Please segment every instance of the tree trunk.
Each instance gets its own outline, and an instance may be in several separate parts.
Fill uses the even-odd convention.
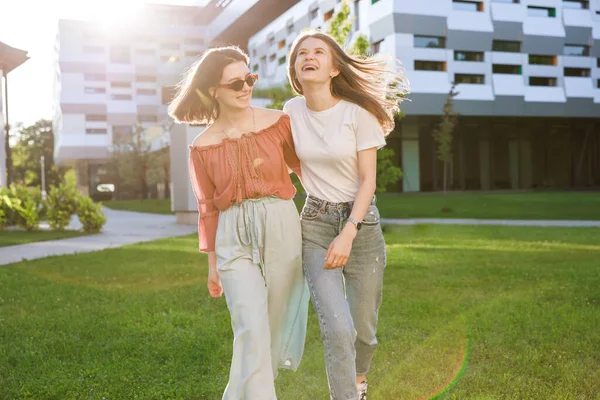
[[[443,165],[443,206],[442,211],[447,211],[447,200],[446,196],[447,186],[447,178],[448,162],[444,162]]]

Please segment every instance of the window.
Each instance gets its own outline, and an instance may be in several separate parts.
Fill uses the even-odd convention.
[[[360,27],[360,23],[359,18],[360,15],[359,10],[359,0],[355,0],[354,3],[354,15],[355,19],[354,24],[354,31],[358,31]]]
[[[156,89],[155,89],[140,88],[136,90],[136,93],[139,95],[156,95],[157,93]]]
[[[259,70],[259,66],[258,64],[254,64],[252,68],[253,72],[257,72]]]
[[[484,62],[484,53],[482,52],[460,51],[455,51],[454,54],[454,60],[459,61]]]
[[[553,66],[557,65],[557,57],[552,55],[531,55],[530,53],[529,58],[529,64],[534,65],[546,65]]]
[[[288,23],[287,28],[286,26],[287,32],[287,34],[292,34],[294,30],[294,26],[293,21],[292,23]]]
[[[137,75],[136,77],[136,81],[139,82],[156,82],[156,78],[155,76],[145,75]]]
[[[493,40],[493,44],[492,49],[493,51],[506,52],[520,52],[521,44],[521,42],[515,41],[511,41]]]
[[[528,6],[528,15],[534,17],[556,17],[556,10],[557,9],[553,8],[534,6]]]
[[[372,44],[372,48],[373,54],[378,54],[380,51],[383,40],[381,40]]]
[[[137,49],[136,52],[137,55],[155,55],[156,53],[157,52],[153,49]]]
[[[284,48],[286,43],[285,40],[282,40],[278,42],[278,49]]]
[[[110,61],[113,63],[130,64],[130,50],[128,47],[120,46],[112,46],[110,50]]]
[[[86,114],[85,119],[86,121],[91,122],[107,121],[107,117],[106,115],[96,114]]]
[[[84,46],[83,51],[86,53],[102,53],[104,52],[104,48],[101,46]]]
[[[178,43],[161,43],[160,46],[161,49],[175,50],[179,50],[180,46]]]
[[[529,80],[529,85],[532,86],[546,86],[553,87],[557,86],[557,80],[556,78],[546,77],[530,77]]]
[[[271,54],[269,57],[269,62],[271,62],[275,61],[276,57],[276,54]]]
[[[180,57],[176,56],[161,56],[160,58],[161,62],[173,63],[178,62],[180,61]]]
[[[591,70],[588,68],[579,68],[565,67],[564,70],[564,76],[573,77],[590,77],[591,75]]]
[[[573,45],[565,44],[564,46],[564,50],[563,54],[569,56],[589,56],[589,46],[583,45]]]
[[[86,128],[86,134],[107,134],[107,129],[105,128]]]
[[[204,43],[205,43],[203,38],[185,38],[184,40],[184,44],[191,45],[204,45]]]
[[[414,35],[414,47],[423,48],[445,48],[445,37],[440,37],[426,36]]]
[[[84,74],[84,80],[87,81],[105,81],[106,79],[106,75],[104,74]]]
[[[597,82],[597,88],[600,88],[600,79],[598,79]]]
[[[563,0],[562,4],[563,8],[584,9],[589,9],[589,1],[583,0]]]
[[[508,74],[521,75],[522,73],[522,67],[519,65],[496,64],[495,64],[493,64],[492,69],[493,74]]]
[[[597,68],[600,68],[600,58],[597,58]]]
[[[196,57],[202,54],[196,51],[187,51],[184,53],[185,57]]]
[[[162,99],[162,104],[168,104],[172,101],[175,96],[177,91],[177,87],[175,86],[163,86],[161,91]]]
[[[492,0],[492,2],[498,3],[502,3],[517,4],[521,1],[518,0]]]
[[[87,94],[101,94],[106,93],[106,89],[105,88],[95,87],[85,87],[84,91],[86,95]]]
[[[286,58],[287,57],[283,56],[279,58],[278,61],[278,65],[281,65],[285,63],[286,62]]]
[[[275,39],[273,34],[270,34],[268,38],[268,40],[269,46],[273,46],[275,42]]]
[[[131,83],[129,82],[110,82],[111,87],[114,88],[129,88],[131,87]]]
[[[446,71],[446,62],[428,61],[415,60],[414,63],[414,69],[416,70],[427,71]]]
[[[314,20],[315,19],[318,17],[318,8],[314,8],[316,9],[311,10],[309,16],[310,14],[310,20]]]
[[[132,100],[132,96],[128,94],[112,94],[111,97],[112,100]]]
[[[145,115],[141,114],[143,115],[138,115],[138,121],[141,122],[156,122],[158,121],[158,117],[155,115]]]
[[[455,83],[460,84],[483,84],[485,83],[485,79],[484,75],[474,74],[455,74]]]
[[[453,10],[460,11],[482,12],[483,10],[483,2],[472,1],[462,0],[453,0],[452,2],[452,6]]]
[[[334,9],[331,9],[331,10],[324,14],[324,21],[327,21],[332,18],[334,11]]]

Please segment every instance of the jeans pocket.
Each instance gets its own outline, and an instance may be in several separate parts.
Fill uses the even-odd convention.
[[[313,206],[305,204],[300,214],[300,219],[306,221],[308,221],[316,219],[319,213],[319,210]]]
[[[380,223],[380,216],[378,208],[374,205],[372,205],[368,208],[367,212],[364,217],[362,223],[364,225],[370,226],[377,225]]]

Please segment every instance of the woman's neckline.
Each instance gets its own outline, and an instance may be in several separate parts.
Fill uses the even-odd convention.
[[[305,97],[304,98],[304,103],[306,108],[309,112],[309,113],[317,115],[323,114],[327,114],[339,106],[339,104],[343,102],[343,99],[339,98],[338,97],[337,102],[330,107],[324,110],[316,111],[313,110],[309,108]]]

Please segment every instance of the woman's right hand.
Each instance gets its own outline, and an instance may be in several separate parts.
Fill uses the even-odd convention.
[[[208,253],[208,262],[209,266],[208,271],[207,287],[211,297],[216,298],[221,297],[223,293],[223,289],[219,275],[216,263],[216,258],[215,253]]]

